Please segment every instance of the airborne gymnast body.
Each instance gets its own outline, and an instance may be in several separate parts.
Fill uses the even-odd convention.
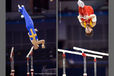
[[[24,7],[24,5],[20,6],[19,4],[18,7],[19,11],[22,15],[20,16],[25,18],[26,25],[26,29],[27,27],[29,37],[31,42],[33,45],[35,50],[39,48],[39,44],[42,44],[42,48],[45,48],[45,40],[38,40],[37,32],[36,34],[37,29],[34,29],[34,24],[31,18]]]
[[[85,31],[86,35],[90,35],[88,36],[92,35],[93,31],[93,27],[95,27],[97,19],[95,13],[94,15],[94,11],[92,7],[93,6],[85,5],[83,1],[79,0],[78,0],[77,5],[78,3],[79,12],[78,19],[81,25],[81,26],[85,28]]]

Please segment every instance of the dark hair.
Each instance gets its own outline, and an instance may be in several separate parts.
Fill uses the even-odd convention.
[[[92,37],[94,33],[92,30],[90,33],[85,33],[87,37]]]

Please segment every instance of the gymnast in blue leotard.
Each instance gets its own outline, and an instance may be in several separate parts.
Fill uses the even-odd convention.
[[[28,31],[28,33],[30,40],[34,46],[34,49],[38,49],[39,46],[37,45],[42,44],[42,48],[45,48],[44,43],[45,45],[45,40],[38,40],[38,37],[36,33],[36,29],[34,29],[34,24],[31,18],[24,7],[24,5],[20,6],[21,5],[18,5],[18,9],[21,14],[23,14],[20,16],[25,18],[26,26],[26,27]]]

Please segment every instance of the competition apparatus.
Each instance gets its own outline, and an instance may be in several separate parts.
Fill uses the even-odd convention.
[[[27,61],[27,76],[33,76],[34,76],[34,72],[33,63],[33,46],[32,46],[29,52],[26,57]],[[30,61],[31,66],[30,64],[31,69],[30,67],[30,73],[29,70],[29,59]],[[31,74],[32,75],[30,75],[30,74]]]
[[[89,53],[98,55],[103,56],[109,56],[109,54],[100,52],[95,51],[86,49],[81,48],[77,47],[73,47],[73,49],[77,51],[81,51],[83,53]],[[94,76],[97,76],[97,59],[98,58],[94,57]]]
[[[42,46],[42,48],[45,48],[45,40],[38,40],[38,37],[36,31],[38,31],[38,30],[34,28],[34,24],[31,18],[24,7],[24,5],[20,5],[22,6],[18,5],[18,11],[22,14],[21,17],[21,18],[25,18],[26,25],[27,31],[28,29],[28,34],[31,42],[33,45],[35,50],[39,48],[39,44],[43,45]]]
[[[63,75],[61,76],[66,76],[65,65],[65,60],[66,56],[65,53],[73,54],[78,55],[79,55],[83,56],[84,62],[84,71],[83,76],[87,76],[87,70],[86,67],[87,69],[86,64],[86,57],[92,57],[94,62],[94,76],[97,76],[97,69],[96,60],[97,58],[102,59],[104,57],[102,56],[90,54],[88,54],[83,51],[81,52],[83,53],[72,51],[60,49],[58,49],[58,52],[62,52],[63,54]],[[108,55],[107,53],[106,55]]]
[[[12,47],[10,55],[10,59],[11,67],[11,71],[10,76],[15,76],[15,72],[14,65],[14,47]]]
[[[27,76],[35,76],[38,75],[39,76],[40,75],[40,76],[52,76],[52,75],[56,75],[56,73],[50,73],[52,71],[53,72],[54,71],[54,69],[47,69],[45,73],[45,70],[44,71],[42,70],[43,72],[42,73],[36,73],[34,72],[34,67],[33,67],[33,46],[31,48],[28,54],[27,54],[26,59],[27,59]],[[43,73],[44,72],[44,73]]]

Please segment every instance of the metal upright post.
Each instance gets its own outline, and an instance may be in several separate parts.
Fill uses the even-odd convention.
[[[98,59],[94,58],[94,76],[97,76],[97,60]]]
[[[30,72],[29,74],[29,56],[27,59],[27,76],[29,76]]]
[[[31,70],[31,76],[35,75],[34,74],[33,63],[33,46],[32,46],[29,52],[26,57],[27,59],[27,76],[29,76],[30,75],[29,68],[29,59],[31,59],[31,63],[30,61],[31,64],[31,67],[30,72]]]
[[[66,76],[66,69],[65,71],[66,67],[65,60],[66,56],[64,52],[63,53],[63,75],[61,76]]]
[[[33,50],[31,53],[31,76],[34,76],[34,72],[33,65]]]
[[[83,53],[82,54],[84,61],[84,71],[83,76],[87,76],[87,72],[86,63],[86,55],[87,54]]]
[[[15,75],[14,64],[14,47],[12,47],[10,57],[11,67],[11,71],[10,76],[14,76]]]

